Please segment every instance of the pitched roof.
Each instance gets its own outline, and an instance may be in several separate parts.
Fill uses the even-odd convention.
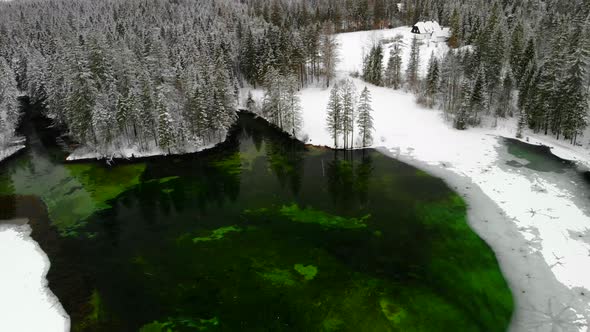
[[[431,33],[438,31],[442,30],[441,29],[440,25],[435,21],[427,21],[423,22],[417,22],[414,26],[418,28],[420,33],[422,34]]]

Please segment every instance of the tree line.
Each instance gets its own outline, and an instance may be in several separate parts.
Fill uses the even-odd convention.
[[[12,145],[15,139],[15,132],[19,119],[19,107],[17,102],[18,92],[16,81],[14,73],[5,58],[0,56],[0,156],[2,151]]]
[[[589,0],[503,1],[419,0],[335,0],[203,0],[107,0],[98,2],[87,0],[31,0],[0,3],[0,56],[4,63],[2,79],[0,102],[13,105],[0,108],[6,132],[12,133],[18,121],[15,98],[19,90],[46,106],[46,113],[78,142],[100,151],[106,151],[114,147],[136,146],[145,151],[154,147],[169,151],[182,151],[188,147],[219,141],[234,121],[240,87],[262,85],[267,91],[263,109],[272,122],[293,134],[299,128],[297,90],[310,84],[329,84],[334,78],[336,47],[333,33],[411,24],[419,20],[434,19],[453,29],[449,44],[452,49],[443,59],[431,59],[427,75],[421,78],[418,70],[420,59],[431,55],[419,53],[420,40],[413,40],[406,70],[402,72],[400,43],[394,41],[388,50],[376,44],[363,65],[363,79],[374,84],[414,90],[426,106],[443,108],[458,128],[478,125],[483,115],[519,117],[521,127],[576,141],[587,125],[588,95],[590,76],[588,69],[588,30]],[[389,59],[384,67],[382,61],[388,51]],[[276,89],[277,82],[286,86]]]

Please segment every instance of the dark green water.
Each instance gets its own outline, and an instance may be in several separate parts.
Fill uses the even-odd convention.
[[[492,251],[466,224],[466,205],[442,181],[371,150],[347,153],[303,146],[248,115],[241,115],[237,126],[226,143],[208,152],[180,157],[155,158],[136,163],[120,163],[111,168],[92,162],[63,165],[63,154],[51,142],[51,135],[31,127],[27,129],[31,149],[0,166],[1,217],[29,217],[35,237],[52,262],[48,277],[51,287],[72,319],[72,331],[492,331],[506,331],[513,309],[512,297]]]
[[[546,146],[528,144],[515,139],[504,138],[503,140],[509,154],[522,160],[521,161],[509,160],[505,164],[517,168],[522,167],[539,172],[551,172],[563,174],[568,170],[575,170],[576,166],[574,162],[562,159],[552,154],[550,148]]]

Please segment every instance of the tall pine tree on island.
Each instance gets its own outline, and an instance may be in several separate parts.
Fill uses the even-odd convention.
[[[360,95],[358,109],[358,115],[357,124],[362,147],[366,147],[371,145],[373,141],[373,137],[372,135],[374,128],[372,113],[373,111],[371,104],[371,96],[369,91],[366,86],[362,91]]]
[[[352,148],[354,143],[354,126],[356,114],[355,104],[356,96],[356,89],[353,83],[350,79],[344,79],[339,83],[340,89],[342,109],[342,117],[341,115],[342,123],[341,127],[343,134],[343,145],[344,149]]]
[[[338,84],[336,84],[331,88],[327,109],[327,119],[326,117],[327,128],[331,136],[334,141],[334,148],[338,148],[338,139],[343,129],[342,126],[342,106],[340,94],[340,88]]]

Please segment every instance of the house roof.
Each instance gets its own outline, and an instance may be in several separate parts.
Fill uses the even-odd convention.
[[[414,26],[418,28],[420,33],[423,34],[428,33],[432,33],[438,31],[442,30],[441,29],[440,25],[435,21],[426,21],[424,22],[417,22]]]

